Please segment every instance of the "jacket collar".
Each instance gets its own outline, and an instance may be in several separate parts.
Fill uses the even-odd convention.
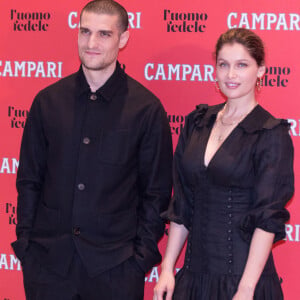
[[[114,72],[111,76],[105,83],[105,84],[96,91],[96,94],[100,96],[100,98],[105,100],[106,101],[111,101],[113,98],[116,92],[118,92],[121,88],[125,86],[126,79],[126,75],[124,71],[121,67],[118,61]],[[91,93],[91,91],[88,83],[85,77],[84,73],[81,65],[77,73],[77,91],[79,95]]]

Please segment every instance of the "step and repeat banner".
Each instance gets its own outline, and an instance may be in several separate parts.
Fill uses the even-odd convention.
[[[263,83],[263,87],[258,96],[259,103],[277,117],[289,119],[291,126],[290,132],[295,148],[295,195],[288,205],[291,217],[286,227],[287,239],[275,245],[273,250],[278,271],[287,300],[300,300],[299,272],[300,266],[300,204],[299,200],[300,174],[300,94],[299,87],[300,69],[299,65],[300,27],[299,1],[274,0],[248,1],[231,0],[229,6],[227,1],[208,1],[154,0],[150,1],[132,0],[120,0],[121,4],[128,10],[131,36],[129,43],[120,54],[119,60],[125,67],[127,73],[135,78],[156,94],[161,100],[168,114],[175,148],[185,117],[196,105],[202,103],[214,104],[224,101],[214,86],[215,70],[213,52],[216,41],[221,33],[232,27],[245,27],[251,29],[261,36],[265,43],[267,70]],[[67,75],[77,71],[80,63],[77,54],[77,36],[80,12],[87,0],[59,1],[41,1],[1,0],[0,8],[0,144],[0,300],[25,300],[24,296],[21,267],[11,248],[10,243],[15,240],[16,210],[17,200],[15,184],[21,136],[32,100],[39,90]],[[152,290],[159,277],[160,266],[156,266],[145,277],[145,299],[152,299]],[[164,253],[167,237],[167,229],[166,236],[160,241],[160,249]],[[179,269],[183,263],[183,254],[176,263]]]

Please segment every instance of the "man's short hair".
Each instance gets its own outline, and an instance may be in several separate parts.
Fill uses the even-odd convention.
[[[124,7],[115,1],[111,0],[95,0],[90,2],[85,5],[81,12],[80,19],[81,19],[83,12],[92,12],[98,14],[118,15],[119,17],[118,27],[119,27],[122,33],[128,29],[128,16],[127,12]]]

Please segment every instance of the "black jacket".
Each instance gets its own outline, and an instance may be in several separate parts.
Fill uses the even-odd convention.
[[[143,86],[127,75],[118,64],[116,70],[109,80],[95,94],[91,92],[82,70],[61,80],[38,93],[32,105],[23,135],[17,179],[18,201],[18,210],[17,241],[12,244],[17,256],[22,260],[31,249],[44,265],[61,274],[66,274],[72,259],[74,251],[78,252],[91,277],[117,265],[129,257],[134,255],[140,268],[146,272],[161,259],[156,243],[163,234],[164,224],[160,217],[160,213],[167,208],[171,192],[172,144],[169,126],[166,114],[159,100]]]

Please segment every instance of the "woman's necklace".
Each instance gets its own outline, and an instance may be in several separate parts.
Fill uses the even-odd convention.
[[[243,119],[246,114],[246,113],[242,115],[241,114],[240,118],[239,118],[236,120],[234,120],[230,122],[225,122],[223,119],[223,113],[220,117],[220,120],[222,125],[225,126],[230,126],[234,125],[238,123]]]
[[[224,112],[226,108],[226,104],[223,109],[220,113],[220,117],[217,119],[221,122],[218,124],[220,124],[228,128],[229,126],[233,126],[241,122],[241,120],[248,114],[246,113],[242,114],[237,120],[232,120],[234,121],[228,122],[224,121],[223,116]],[[217,140],[219,143],[223,142],[223,141],[228,135],[228,130],[225,134],[224,131],[224,130],[220,128],[220,134],[217,135]],[[232,131],[231,129],[229,133]]]

